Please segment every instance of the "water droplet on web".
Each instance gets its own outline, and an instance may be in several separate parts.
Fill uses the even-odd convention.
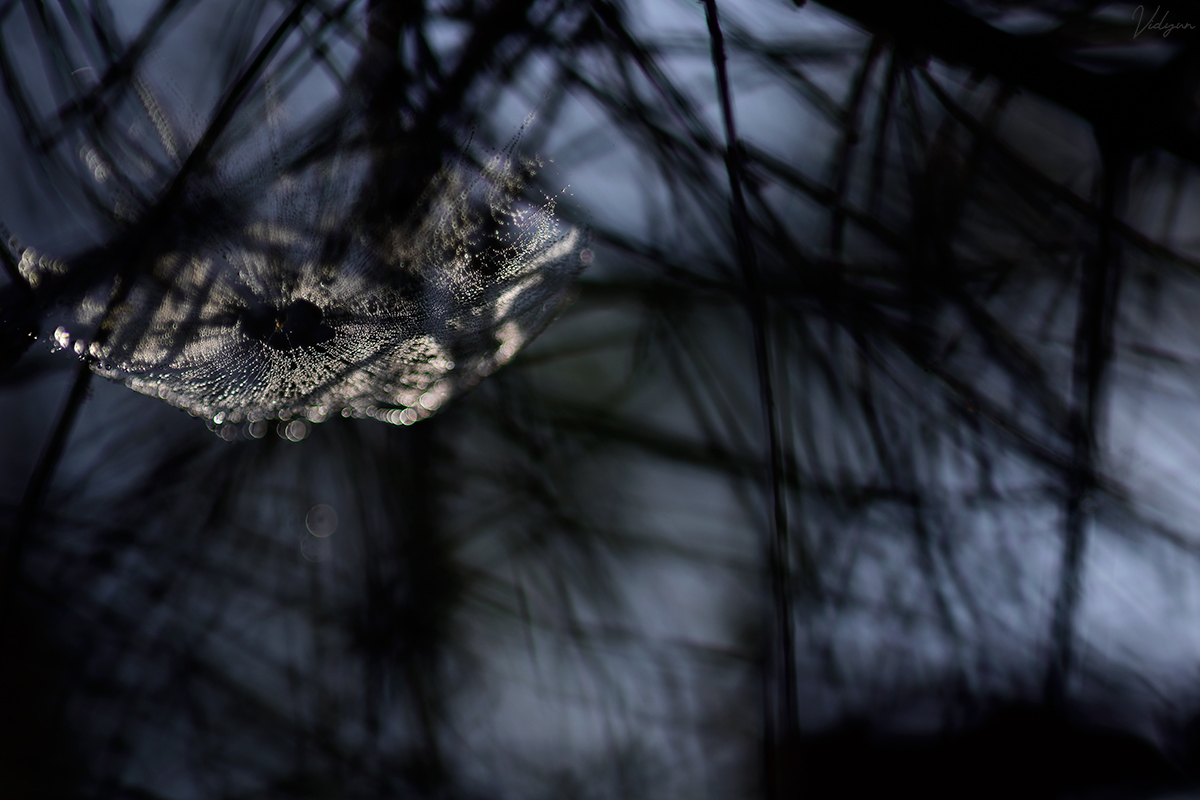
[[[319,504],[312,507],[306,517],[306,527],[312,535],[319,537],[328,537],[336,531],[338,524],[338,515],[334,508],[325,504]]]
[[[301,553],[306,560],[314,562],[323,562],[329,560],[332,554],[332,541],[328,538],[317,537],[311,534],[306,534],[301,539],[300,545]]]
[[[288,423],[284,429],[284,435],[286,439],[292,442],[297,442],[301,441],[307,437],[309,432],[309,423],[304,420],[297,419]]]

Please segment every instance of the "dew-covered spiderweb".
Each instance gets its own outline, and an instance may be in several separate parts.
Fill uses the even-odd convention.
[[[149,142],[125,153],[125,165],[111,163],[87,140],[78,147],[81,167],[107,194],[118,241],[75,261],[54,258],[12,241],[21,273],[34,291],[58,298],[62,324],[53,329],[51,345],[72,351],[97,373],[219,424],[300,417],[316,422],[337,414],[411,425],[508,361],[561,310],[586,257],[581,230],[557,222],[552,197],[525,197],[539,160],[518,154],[516,142],[490,154],[468,142],[457,147],[411,125],[379,131],[362,92],[350,88],[320,111],[289,122],[285,100],[269,75],[221,129],[213,120],[197,126],[176,90],[154,88],[149,77],[136,81],[133,131],[149,132]]]

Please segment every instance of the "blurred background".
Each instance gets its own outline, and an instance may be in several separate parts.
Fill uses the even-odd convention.
[[[0,587],[0,796],[18,798],[850,798],[911,789],[929,797],[1200,797],[1200,242],[1200,4],[1103,2],[499,0],[424,1],[12,0],[0,4],[0,217],[7,242],[0,295]],[[588,236],[569,306],[507,365],[414,426],[347,417],[229,422],[201,418],[97,375],[98,360],[63,349],[54,332],[90,296],[132,279],[155,254],[201,239],[245,247],[242,194],[289,171],[238,171],[256,158],[302,164],[359,146],[326,132],[345,124],[393,155],[342,209],[373,231],[425,209],[422,192],[440,168],[511,152],[539,162],[522,196]],[[177,286],[172,303],[200,302]]]

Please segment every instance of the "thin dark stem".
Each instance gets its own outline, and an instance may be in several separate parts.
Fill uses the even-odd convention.
[[[78,366],[75,379],[50,436],[35,466],[21,501],[14,530],[5,547],[0,573],[0,655],[3,655],[3,637],[12,602],[12,592],[19,576],[23,552],[32,534],[47,491],[62,456],[68,438],[87,394],[92,372],[85,362]]]
[[[1101,412],[1103,383],[1113,350],[1113,330],[1121,270],[1113,222],[1118,217],[1130,166],[1130,154],[1124,142],[1114,142],[1099,133],[1097,137],[1103,157],[1102,219],[1099,227],[1097,251],[1094,264],[1084,266],[1073,355],[1072,406],[1068,428],[1073,452],[1067,476],[1063,561],[1058,592],[1053,611],[1051,638],[1051,657],[1043,693],[1050,707],[1061,710],[1065,702],[1074,659],[1074,622],[1082,592],[1082,570],[1091,497],[1097,486],[1097,427]]]
[[[867,85],[874,65],[883,50],[883,40],[876,35],[872,40],[867,54],[856,77],[846,114],[845,127],[839,153],[835,163],[836,173],[833,183],[835,200],[831,207],[830,253],[832,258],[840,260],[843,250],[846,216],[844,202],[848,186],[854,149],[860,138],[861,111]]]
[[[747,289],[747,304],[753,332],[753,342],[768,461],[769,531],[767,552],[773,601],[773,648],[767,660],[768,665],[775,665],[774,686],[778,701],[775,711],[768,709],[765,763],[767,797],[778,797],[785,783],[783,765],[778,759],[784,755],[780,746],[793,740],[799,730],[793,626],[788,566],[789,554],[787,507],[783,487],[783,459],[766,334],[767,310],[750,229],[743,188],[742,167],[726,67],[726,56],[715,0],[704,0],[726,139],[725,158],[731,192],[731,214],[736,239],[739,269]],[[801,566],[804,574],[811,572],[811,566],[804,562]]]
[[[874,129],[874,145],[872,154],[870,178],[868,193],[868,216],[877,220],[881,215],[882,192],[888,147],[887,135],[890,122],[895,91],[900,68],[895,50],[893,48],[886,74],[886,81],[880,97],[877,101],[878,109]]]

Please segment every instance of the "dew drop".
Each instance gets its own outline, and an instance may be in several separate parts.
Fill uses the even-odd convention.
[[[328,537],[336,531],[339,521],[337,512],[334,508],[326,504],[319,504],[312,507],[306,517],[305,524],[311,535],[319,537]]]
[[[323,562],[328,560],[332,554],[332,542],[327,538],[317,537],[309,534],[302,537],[300,545],[301,553],[305,559],[314,562]]]
[[[298,442],[306,438],[309,432],[309,423],[301,419],[297,419],[288,423],[285,430],[285,436],[289,441]]]

